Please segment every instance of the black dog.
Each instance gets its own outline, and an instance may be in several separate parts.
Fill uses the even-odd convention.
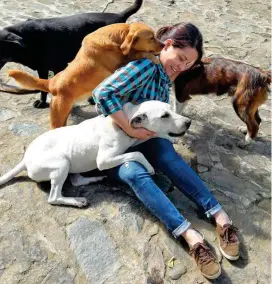
[[[22,64],[38,72],[40,78],[47,79],[49,71],[53,71],[55,74],[65,69],[68,63],[73,60],[81,45],[83,38],[88,34],[99,28],[110,24],[126,22],[129,16],[137,12],[140,8],[142,4],[143,0],[136,0],[134,4],[124,11],[118,14],[112,13],[87,13],[64,17],[41,19],[30,19],[20,23],[7,27],[0,31],[0,69],[8,62],[14,62]],[[41,92],[41,99],[34,102],[34,107],[39,108],[44,108],[49,106],[46,102],[47,92]],[[14,93],[23,93],[20,89],[16,92],[16,88],[12,87],[8,90]],[[7,85],[3,91],[8,91]]]

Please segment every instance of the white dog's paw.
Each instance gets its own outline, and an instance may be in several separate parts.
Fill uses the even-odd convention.
[[[86,198],[82,197],[78,197],[73,199],[75,200],[74,206],[80,207],[84,207],[88,205],[88,200]]]
[[[79,207],[83,207],[88,205],[88,200],[86,198],[82,197],[63,197],[63,196],[56,199],[53,198],[53,199],[49,197],[48,202],[52,205],[65,205]]]

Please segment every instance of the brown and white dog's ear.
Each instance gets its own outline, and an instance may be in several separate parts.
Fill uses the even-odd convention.
[[[125,39],[121,46],[120,47],[122,51],[122,52],[124,55],[128,55],[131,49],[133,43],[137,37],[135,34],[129,33],[128,34]]]

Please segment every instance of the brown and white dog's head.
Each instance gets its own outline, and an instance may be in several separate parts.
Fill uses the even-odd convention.
[[[127,56],[131,50],[137,51],[148,52],[149,52],[153,54],[158,54],[162,49],[164,47],[164,43],[155,37],[155,33],[154,32],[150,27],[145,24],[141,22],[137,22],[129,25],[129,31],[124,41],[121,46],[122,53]]]

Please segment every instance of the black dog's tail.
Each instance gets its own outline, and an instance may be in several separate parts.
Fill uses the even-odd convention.
[[[123,17],[124,22],[132,15],[138,11],[142,5],[143,1],[144,0],[136,0],[134,4],[130,7],[128,8],[124,11],[120,13],[121,17]]]

